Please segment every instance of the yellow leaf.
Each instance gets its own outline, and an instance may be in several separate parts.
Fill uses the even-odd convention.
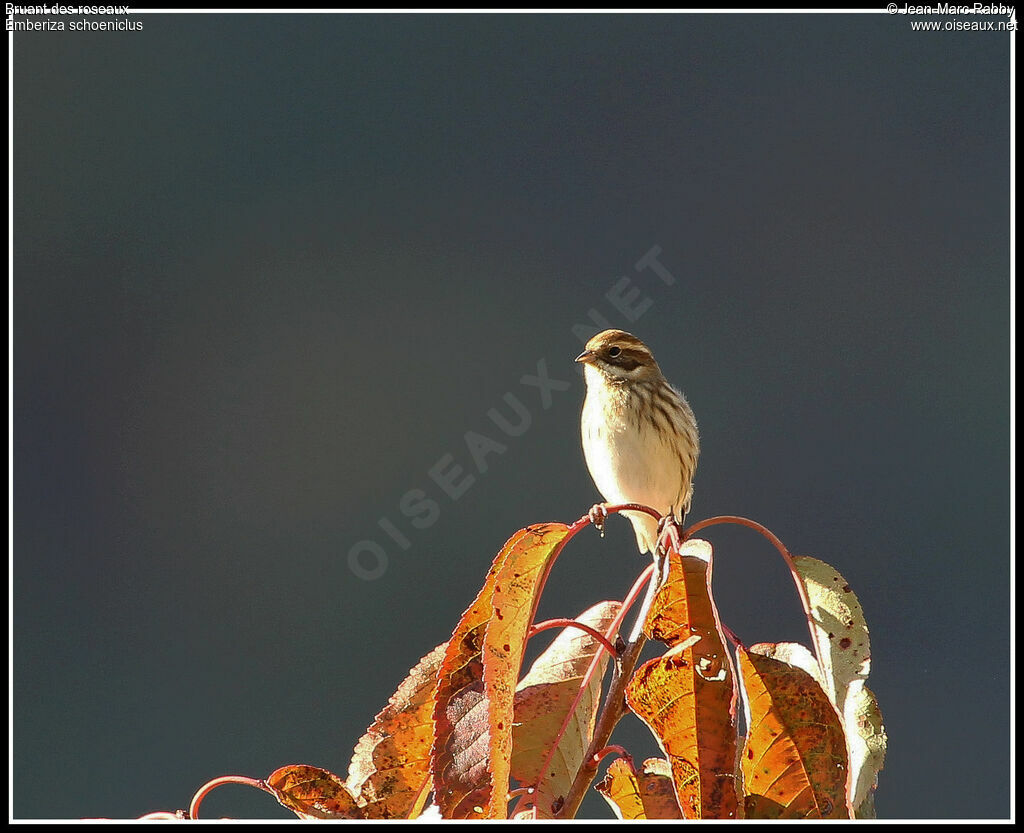
[[[641,772],[637,774],[627,760],[621,758],[614,761],[609,767],[605,778],[596,787],[612,807],[618,818],[625,820],[658,819],[681,819],[682,815],[676,800],[670,764],[663,758],[653,758],[645,761]]]

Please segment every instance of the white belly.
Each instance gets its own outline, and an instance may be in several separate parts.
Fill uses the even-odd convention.
[[[590,472],[599,491],[607,503],[637,503],[649,506],[665,516],[671,511],[679,518],[683,498],[684,476],[675,450],[668,446],[655,429],[639,430],[631,422],[623,409],[602,400],[603,396],[615,395],[604,386],[588,386],[582,419],[582,438],[585,457]],[[656,541],[657,521],[644,514],[627,513],[635,530],[640,551],[652,551]]]

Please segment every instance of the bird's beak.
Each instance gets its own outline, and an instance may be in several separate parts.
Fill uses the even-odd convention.
[[[594,361],[595,355],[592,351],[588,350],[584,350],[580,355],[576,357],[575,362],[585,364]]]

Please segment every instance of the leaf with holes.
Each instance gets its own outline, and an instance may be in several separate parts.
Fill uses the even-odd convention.
[[[307,765],[287,765],[276,770],[264,780],[279,802],[302,819],[355,819],[363,817],[363,812],[341,778],[327,770]]]
[[[437,673],[447,646],[446,642],[422,658],[409,674],[357,744],[350,764],[347,785],[362,807],[367,818],[388,819],[418,817],[430,789],[430,751],[433,735],[433,712]]]
[[[563,545],[570,529],[563,524],[550,523],[527,527],[528,534],[507,555],[495,579],[492,601],[493,615],[486,627],[482,654],[485,695],[489,704],[489,767],[493,788],[492,800],[485,813],[487,818],[506,818],[507,806],[504,797],[508,792],[511,770],[514,700],[529,628],[533,620],[541,587],[549,565]]]
[[[444,818],[504,818],[506,814],[514,696],[527,632],[536,606],[536,596],[550,562],[558,554],[571,528],[553,523],[534,525],[514,533],[496,557],[479,595],[460,620],[448,645],[439,674],[434,714],[435,736],[431,754],[435,800]]]
[[[494,560],[480,593],[461,618],[446,648],[438,676],[433,714],[435,731],[431,752],[431,771],[433,775],[434,801],[444,818],[477,818],[490,797],[490,781],[487,769],[488,727],[483,689],[483,667],[480,654],[485,627],[490,617],[493,582],[508,552],[527,532],[521,529],[511,537]]]
[[[774,646],[756,645],[747,650],[737,645],[737,652],[744,691],[748,730],[741,760],[744,781],[746,818],[850,818],[846,797],[847,755],[843,730],[833,706],[819,684],[803,669],[766,655]]]
[[[604,779],[595,787],[611,806],[617,817],[624,820],[681,819],[682,815],[676,800],[671,768],[664,758],[653,758],[645,761],[641,772],[637,773],[627,759],[619,758],[610,765]]]
[[[735,779],[737,750],[736,741],[736,694],[734,676],[710,590],[712,553],[710,543],[699,539],[690,539],[677,551],[669,551],[669,574],[656,596],[645,624],[646,633],[671,645],[663,656],[645,663],[634,674],[625,691],[629,708],[649,726],[671,763],[679,804],[686,818],[735,818],[739,809]]]
[[[532,786],[535,791],[521,803],[535,805],[537,818],[553,818],[552,804],[567,793],[592,739],[603,678],[609,655],[599,641],[583,631],[571,627],[564,629],[545,651],[537,658],[518,686],[515,697],[511,774],[522,786]],[[607,600],[592,607],[577,617],[578,621],[604,634],[620,609],[621,603]],[[583,679],[595,658],[598,665],[586,689],[581,691]],[[579,702],[569,714],[578,695]],[[546,771],[540,771],[547,760]]]

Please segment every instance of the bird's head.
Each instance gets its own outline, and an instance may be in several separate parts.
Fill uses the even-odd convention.
[[[609,329],[597,334],[587,342],[584,351],[574,360],[599,373],[609,381],[640,381],[660,375],[661,371],[650,350],[641,340],[631,334],[621,330]]]

